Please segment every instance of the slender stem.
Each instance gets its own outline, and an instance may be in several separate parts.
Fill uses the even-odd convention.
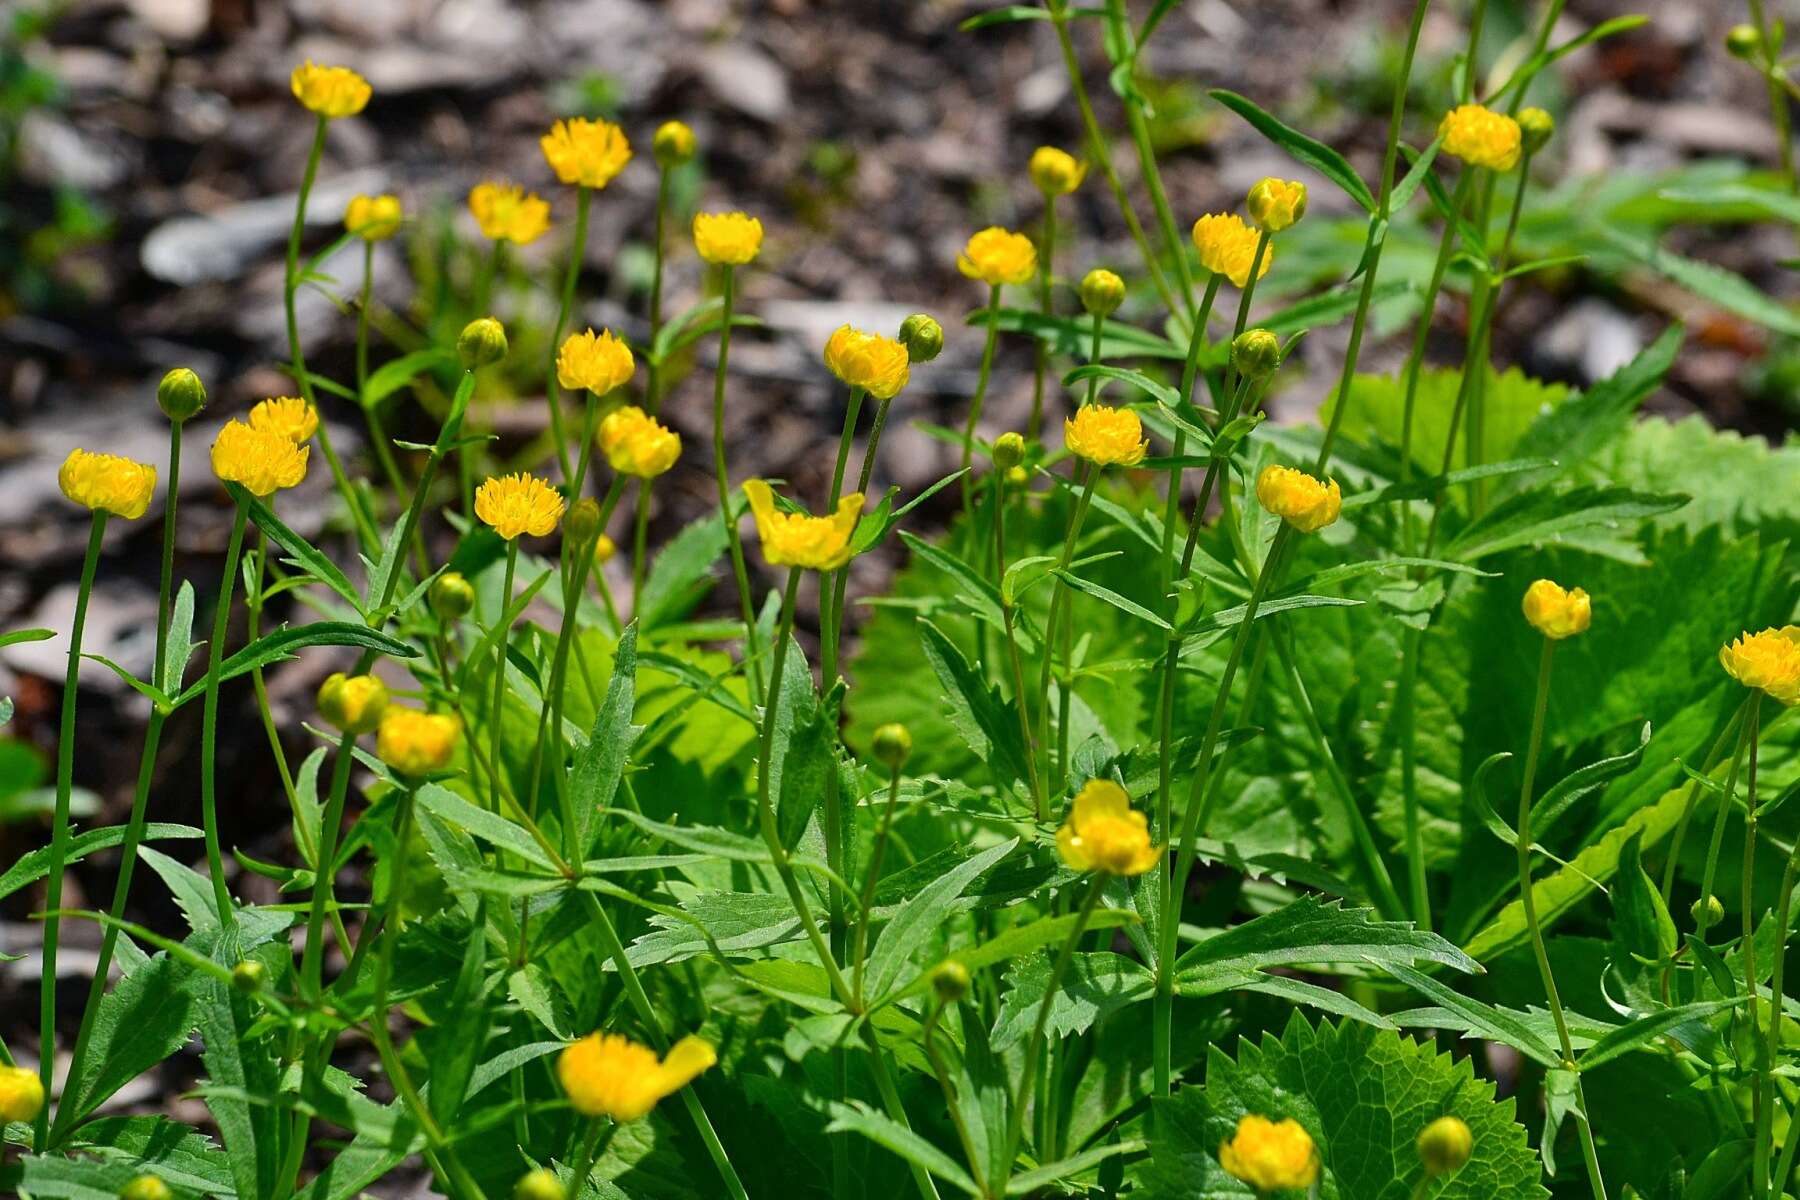
[[[1672,835],[1660,888],[1661,897],[1665,908],[1670,904],[1680,854],[1693,813],[1697,805],[1701,788],[1701,779],[1697,777],[1689,783],[1688,795],[1680,818]],[[1746,698],[1736,705],[1725,725],[1720,731],[1702,761],[1700,776],[1708,776],[1718,766],[1728,746],[1735,741],[1740,724],[1747,712],[1750,697]]]
[[[550,341],[549,358],[546,373],[546,395],[551,429],[560,465],[565,479],[572,477],[571,463],[566,439],[556,367],[556,358],[573,308],[576,283],[587,243],[591,196],[591,190],[585,186],[577,186],[577,210],[573,241],[565,270],[557,318]]]
[[[647,563],[647,540],[650,511],[650,494],[652,481],[648,476],[639,479],[635,509],[634,522],[632,568],[632,612],[635,619],[640,614],[642,593]]]
[[[1048,819],[1047,799],[1039,772],[1026,695],[1025,675],[1015,629],[1014,604],[1005,585],[1007,562],[1005,543],[1005,502],[1003,473],[996,471],[993,475],[995,577],[1001,591],[1001,604],[1004,633],[1022,742],[1025,748],[1028,773],[1036,819],[1041,822]]]
[[[1782,94],[1785,72],[1777,57],[1778,43],[1763,0],[1749,0],[1748,6],[1751,22],[1758,30],[1759,66],[1767,84],[1772,118],[1776,129],[1782,173],[1786,176],[1791,190],[1800,195],[1800,171],[1796,165],[1787,98]]]
[[[585,849],[569,840],[576,826],[575,813],[569,805],[561,758],[563,740],[560,733],[570,654],[578,631],[578,604],[585,590],[587,573],[594,560],[594,543],[575,547],[564,541],[565,582],[562,619],[553,656],[548,699],[541,712],[532,758],[528,800],[535,804],[547,758],[554,760],[551,770],[555,794],[561,800],[566,852],[570,859],[580,860]]]
[[[834,511],[843,493],[843,484],[859,415],[866,394],[863,388],[851,387],[834,467],[826,511]],[[821,672],[823,685],[829,689],[837,675],[842,632],[835,607],[836,578],[831,578],[830,586],[820,589],[827,601],[823,606],[822,652]],[[827,820],[828,826],[833,818],[828,809]],[[848,571],[846,567],[833,575]]]
[[[1709,923],[1707,899],[1713,895],[1713,886],[1727,821],[1734,803],[1739,771],[1756,723],[1761,692],[1752,690],[1747,706],[1727,776],[1724,793],[1720,796],[1703,873],[1699,905],[1695,909],[1695,936],[1704,942]]]
[[[374,243],[365,241],[363,255],[363,276],[358,300],[356,330],[356,383],[359,406],[363,409],[369,429],[371,444],[380,465],[394,492],[396,503],[403,503],[405,494],[404,483],[379,415],[379,401],[371,403],[367,397],[370,310],[372,303],[372,290]]]
[[[1420,930],[1429,932],[1432,928],[1432,906],[1424,852],[1422,815],[1417,786],[1416,705],[1418,670],[1424,631],[1408,628],[1404,637],[1400,679],[1396,699],[1396,718],[1399,722],[1405,856],[1407,861],[1409,897],[1412,917]]]
[[[654,349],[662,326],[665,261],[667,252],[666,224],[670,185],[668,171],[659,166],[658,185],[655,214],[654,261],[649,310],[651,353],[648,358],[645,406],[645,411],[654,417],[659,412],[661,400],[660,360]]]
[[[910,1129],[910,1123],[901,1097],[895,1085],[884,1054],[880,1048],[872,1023],[863,1023],[862,1035],[870,1051],[870,1062],[877,1088],[890,1118],[903,1128]],[[923,1167],[908,1159],[909,1168],[922,1200],[939,1200],[939,1195],[933,1180]]]
[[[1041,658],[1042,662],[1037,696],[1039,703],[1039,744],[1047,749],[1050,744],[1049,704],[1055,657],[1053,641],[1065,603],[1068,586],[1061,573],[1067,570],[1101,473],[1100,466],[1082,463],[1081,468],[1085,477],[1068,525],[1063,546],[1051,579],[1052,592],[1045,624]],[[1038,792],[1039,807],[1036,816],[1039,821],[1048,820],[1046,792],[1053,788],[1060,790],[1062,781],[1051,777]],[[1065,678],[1060,686],[1066,690],[1072,684]]]
[[[1056,237],[1056,197],[1046,192],[1039,260],[1038,296],[1040,314],[1047,319],[1053,315],[1052,290],[1053,266]],[[1034,365],[1033,398],[1026,436],[1029,441],[1037,441],[1041,431],[1049,350],[1047,341],[1036,338]]]
[[[158,617],[155,642],[155,660],[152,665],[152,679],[158,688],[171,695],[179,689],[180,680],[167,678],[165,658],[170,629],[173,594],[173,562],[175,549],[184,423],[179,421],[171,422],[167,480],[165,488],[158,599]],[[186,666],[185,662],[176,666],[178,670]]]
[[[853,991],[859,1009],[863,1008],[863,980],[871,909],[883,862],[899,793],[900,771],[897,766],[891,769],[887,800],[872,847],[858,910],[858,920],[855,934],[853,962]]]
[[[975,436],[989,384],[999,331],[999,319],[1002,285],[995,284],[990,287],[987,329],[979,370],[976,389],[971,399],[965,426],[960,463],[963,519],[966,526],[972,519],[972,484],[970,473]]]
[[[1413,467],[1413,439],[1418,384],[1437,303],[1450,262],[1460,237],[1459,216],[1466,202],[1475,172],[1465,170],[1460,174],[1450,202],[1451,216],[1446,219],[1430,278],[1423,295],[1421,313],[1409,354],[1402,371],[1403,399],[1400,467],[1400,482],[1405,483],[1410,480]],[[1410,502],[1403,506],[1403,546],[1407,554],[1411,555],[1413,546],[1413,510]]]
[[[923,1036],[924,1049],[945,1100],[946,1108],[956,1132],[972,1177],[986,1197],[986,1163],[977,1151],[957,1093],[935,1036],[946,1006],[941,1003],[934,1005],[926,1021]]]
[[[302,959],[301,984],[303,997],[316,1000],[322,991],[323,928],[327,912],[334,903],[333,891],[338,844],[347,795],[350,770],[355,760],[354,751],[356,735],[346,732],[338,743],[327,802],[321,825],[315,867],[315,878],[310,904]]]
[[[715,475],[722,519],[724,523],[745,631],[745,659],[748,663],[752,703],[760,703],[765,691],[759,648],[755,607],[741,539],[733,513],[724,436],[724,408],[735,294],[735,267],[726,264],[721,275],[722,302],[719,349],[715,377],[713,411],[713,443]]]
[[[208,644],[209,659],[204,691],[201,766],[202,811],[208,866],[221,925],[228,931],[235,927],[235,912],[225,881],[216,810],[216,759],[220,672],[247,517],[246,507],[236,504],[211,638]]]
[[[574,1196],[583,1196],[598,1152],[602,1131],[608,1128],[617,1128],[598,1118],[590,1118],[580,1142],[579,1150],[571,1172],[570,1181]]]
[[[1769,1021],[1764,1056],[1764,1067],[1771,1068],[1778,1062],[1783,1018],[1785,955],[1796,877],[1800,870],[1800,840],[1797,840],[1788,860],[1780,886],[1775,916],[1775,944],[1771,970]],[[1765,1194],[1778,1197],[1783,1194],[1787,1174],[1785,1153],[1771,1181],[1769,1174],[1769,1159],[1772,1146],[1773,1102],[1763,1106],[1753,1140],[1759,1163],[1757,1177],[1763,1180]],[[1790,1109],[1790,1127],[1800,1124]]]
[[[1752,727],[1748,739],[1746,778],[1746,810],[1740,893],[1743,967],[1746,989],[1750,997],[1747,1019],[1754,1038],[1757,1027],[1758,972],[1756,959],[1754,890],[1758,819],[1757,805],[1758,742],[1761,706],[1753,706],[1749,718]],[[1766,1195],[1769,1164],[1768,1145],[1760,1136],[1773,1099],[1768,1094],[1770,1082],[1769,1072],[1775,1061],[1772,1057],[1767,1063],[1752,1063],[1751,1081],[1752,1103],[1752,1128],[1760,1134],[1753,1141],[1752,1199],[1761,1200]],[[1783,999],[1779,991],[1771,992],[1771,1005],[1778,1015]]]
[[[274,718],[262,669],[256,666],[250,673],[259,718],[274,761],[276,765],[284,796],[291,810],[297,808],[299,801],[283,743]],[[246,643],[253,643],[259,635],[268,557],[268,541],[266,532],[258,528],[256,535],[257,544],[254,552],[255,568],[246,596]]]
[[[505,683],[510,627],[501,628],[512,600],[518,552],[517,539],[509,539],[494,634],[496,641],[492,698],[488,718],[492,772],[490,806],[495,813],[500,810],[501,777],[503,769],[501,754],[502,727],[504,723]],[[535,797],[525,797],[525,804],[534,802]]]

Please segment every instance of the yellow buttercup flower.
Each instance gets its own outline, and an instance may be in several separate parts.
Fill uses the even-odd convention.
[[[1055,147],[1041,145],[1031,156],[1028,169],[1033,182],[1046,196],[1054,197],[1074,192],[1085,178],[1086,166],[1064,151]]]
[[[374,242],[388,239],[398,231],[403,215],[401,203],[397,196],[386,194],[378,196],[356,195],[347,205],[344,222],[347,231],[365,241]]]
[[[1256,492],[1263,509],[1281,518],[1300,533],[1313,533],[1335,522],[1341,511],[1341,492],[1335,480],[1319,480],[1301,470],[1273,464],[1264,468],[1257,480]]]
[[[316,409],[301,397],[275,397],[261,401],[252,408],[247,419],[252,428],[279,434],[286,437],[297,445],[307,443],[317,431],[319,419]]]
[[[1222,1144],[1219,1153],[1220,1163],[1227,1172],[1262,1192],[1309,1189],[1317,1179],[1321,1167],[1313,1139],[1298,1122],[1290,1118],[1276,1122],[1256,1114],[1247,1114],[1239,1120],[1235,1136]]]
[[[1516,166],[1521,155],[1522,129],[1515,119],[1477,104],[1463,104],[1452,110],[1443,118],[1439,128],[1443,152],[1472,165],[1504,172]]]
[[[557,1074],[575,1110],[588,1117],[606,1116],[617,1122],[630,1122],[648,1115],[658,1101],[676,1092],[718,1061],[713,1046],[695,1036],[684,1037],[659,1061],[653,1050],[617,1034],[594,1033],[569,1045],[558,1059]]]
[[[1057,834],[1057,850],[1065,865],[1076,871],[1098,871],[1112,875],[1135,876],[1151,870],[1161,859],[1164,852],[1151,841],[1145,814],[1131,808],[1128,795],[1117,783],[1102,779],[1090,779],[1075,797],[1069,816]]]
[[[380,720],[377,736],[377,756],[382,762],[403,775],[421,776],[445,770],[450,765],[460,742],[463,726],[455,715],[428,713],[408,706],[388,705]]]
[[[520,245],[528,244],[545,234],[549,224],[549,204],[542,198],[515,185],[487,182],[476,186],[469,192],[468,205],[484,237],[497,241],[504,240]]]
[[[1143,460],[1148,450],[1148,439],[1143,436],[1141,420],[1133,410],[1089,403],[1078,409],[1074,416],[1065,420],[1065,444],[1070,452],[1098,466],[1118,465],[1134,466]]]
[[[1304,183],[1271,177],[1260,180],[1248,193],[1246,206],[1256,224],[1264,231],[1275,234],[1291,227],[1303,217],[1307,207],[1307,190]]]
[[[1789,625],[1781,629],[1768,628],[1754,634],[1745,633],[1719,651],[1719,659],[1726,672],[1746,687],[1759,689],[1788,707],[1800,702],[1800,626]]]
[[[524,534],[539,537],[550,534],[564,513],[565,501],[545,480],[521,472],[511,475],[488,478],[478,487],[475,496],[475,512],[479,519],[493,528],[504,539],[510,541]]]
[[[584,118],[556,122],[540,142],[545,158],[562,183],[598,189],[603,188],[623,169],[633,154],[622,128],[609,122]]]
[[[130,519],[143,516],[153,495],[157,475],[155,467],[118,456],[73,449],[58,472],[59,487],[68,499],[87,508]]]
[[[1589,595],[1579,587],[1567,590],[1551,580],[1539,578],[1528,587],[1522,599],[1522,611],[1529,624],[1551,640],[1559,640],[1585,632],[1591,623],[1591,607]]]
[[[1259,238],[1259,233],[1234,214],[1207,214],[1198,219],[1191,233],[1203,267],[1214,274],[1223,275],[1240,289],[1247,285]],[[1271,244],[1265,248],[1257,272],[1258,280],[1268,273],[1275,254]]]
[[[305,476],[311,448],[297,444],[283,433],[259,428],[234,420],[223,425],[211,448],[211,461],[214,472],[220,480],[239,484],[256,496],[266,497],[278,490],[297,486]]]
[[[366,79],[348,68],[316,65],[309,60],[292,72],[290,81],[292,92],[305,108],[324,118],[331,119],[354,115],[365,107],[371,95],[371,88]]]
[[[762,479],[749,479],[743,486],[752,511],[765,560],[772,565],[782,565],[828,571],[844,565],[851,557],[850,541],[860,517],[865,497],[861,492],[842,497],[834,514],[818,516],[780,511],[775,507],[772,490]]]
[[[13,1122],[33,1122],[42,1110],[45,1098],[39,1074],[35,1071],[15,1066],[0,1066],[0,1125]]]
[[[991,285],[1028,283],[1037,271],[1037,257],[1034,243],[1026,236],[994,225],[976,233],[968,241],[957,261],[958,270],[969,278],[981,280]]]
[[[624,406],[609,413],[601,423],[597,436],[598,444],[615,472],[640,478],[652,478],[669,470],[678,458],[681,447],[680,436],[636,406]]]
[[[759,253],[764,231],[760,220],[742,212],[696,213],[691,230],[696,248],[703,261],[716,265],[744,265],[755,259]]]
[[[835,376],[850,387],[863,389],[878,400],[890,399],[905,387],[909,379],[910,353],[906,345],[897,340],[860,331],[847,324],[837,329],[829,338],[823,354],[824,361]]]
[[[597,334],[590,328],[583,332],[570,335],[560,347],[557,358],[558,381],[563,388],[588,390],[598,395],[604,395],[630,381],[634,373],[635,363],[630,347],[608,329]]]

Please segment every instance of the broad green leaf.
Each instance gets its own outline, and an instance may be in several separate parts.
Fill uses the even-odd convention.
[[[1396,962],[1382,962],[1380,966],[1396,979],[1429,1000],[1461,1018],[1472,1032],[1484,1038],[1510,1046],[1547,1067],[1558,1066],[1562,1056],[1530,1026],[1511,1013],[1459,993],[1437,980]]]
[[[59,1131],[70,1128],[126,1085],[157,1066],[187,1042],[195,1024],[195,991],[210,982],[166,954],[160,953],[119,981],[102,999],[97,1010],[82,1077],[66,1085],[56,1118]]]
[[[1671,1008],[1647,1015],[1616,1028],[1596,1041],[1578,1057],[1577,1064],[1583,1070],[1590,1070],[1632,1051],[1646,1046],[1683,1024],[1701,1020],[1713,1014],[1741,1003],[1741,999],[1724,999]]]
[[[971,665],[960,649],[931,622],[920,618],[917,627],[924,655],[943,689],[949,720],[976,756],[988,764],[1000,786],[1008,788],[1026,777],[1026,751],[1022,742],[1017,714],[1011,701],[1003,700],[997,691]]]
[[[1245,974],[1273,967],[1380,962],[1429,963],[1472,974],[1481,972],[1479,964],[1437,934],[1416,929],[1411,922],[1379,920],[1371,909],[1345,909],[1337,902],[1306,895],[1284,907],[1209,937],[1184,953],[1176,962],[1177,982],[1194,995],[1224,990]]]
[[[1098,1020],[1152,997],[1155,990],[1155,974],[1139,962],[1109,951],[1075,954],[1047,1015],[1046,1037],[1053,1041],[1087,1032]],[[994,1047],[1002,1052],[1021,1043],[1032,1033],[1047,990],[1052,966],[1049,955],[1035,955],[1016,963],[1009,971],[993,1033]]]
[[[1444,549],[1445,555],[1469,562],[1516,547],[1560,544],[1623,556],[1630,561],[1636,554],[1618,536],[1631,534],[1640,520],[1678,509],[1690,499],[1684,495],[1643,493],[1621,488],[1583,488],[1559,494],[1544,490],[1531,491],[1504,500],[1462,529]]]

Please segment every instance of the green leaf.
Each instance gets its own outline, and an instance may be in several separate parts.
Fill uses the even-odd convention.
[[[1530,1026],[1514,1014],[1456,992],[1441,982],[1396,962],[1382,962],[1380,966],[1397,980],[1463,1020],[1470,1031],[1484,1038],[1513,1047],[1547,1068],[1560,1065],[1561,1055]]]
[[[1182,404],[1183,398],[1177,388],[1158,382],[1142,372],[1105,365],[1086,365],[1075,368],[1064,375],[1062,382],[1068,388],[1091,379],[1122,382],[1137,388],[1167,407],[1176,408]]]
[[[1800,311],[1765,293],[1743,276],[1711,263],[1689,258],[1665,249],[1652,240],[1606,224],[1590,223],[1584,227],[1587,234],[1628,259],[1648,267],[1702,298],[1732,313],[1776,332],[1791,336],[1800,336]]]
[[[644,580],[640,607],[633,619],[646,630],[653,630],[684,618],[713,586],[712,568],[728,548],[727,532],[718,512],[714,511],[690,523],[657,551]],[[741,491],[732,494],[733,516],[743,512],[744,502]]]
[[[830,1108],[832,1119],[826,1130],[831,1133],[852,1132],[859,1133],[917,1166],[973,1196],[979,1195],[980,1191],[964,1170],[950,1157],[916,1133],[858,1101],[847,1104],[832,1102]]]
[[[0,874],[0,899],[7,896],[45,876],[49,871],[52,860],[52,846],[43,846],[25,853]],[[111,826],[81,832],[70,841],[64,863],[69,866],[91,854],[122,845],[127,831],[127,826]],[[166,823],[148,823],[145,832],[145,840],[178,839],[196,839],[203,836],[202,831],[186,825]]]
[[[1318,171],[1345,192],[1367,212],[1372,214],[1378,209],[1374,196],[1345,158],[1335,150],[1285,124],[1243,96],[1225,89],[1211,89],[1208,94],[1241,117],[1297,161]]]
[[[1020,843],[1014,837],[958,863],[905,902],[884,927],[870,955],[866,970],[867,994],[885,1002],[910,960],[932,939],[940,935],[944,923],[957,908],[964,890],[977,878],[1004,859]]]
[[[485,1001],[485,969],[488,928],[486,898],[477,905],[467,933],[463,958],[450,993],[447,1016],[432,1029],[424,1047],[430,1061],[430,1110],[441,1126],[452,1128],[461,1117],[475,1067],[487,1041],[492,1010]]]
[[[221,682],[243,675],[274,662],[293,658],[297,650],[318,646],[346,646],[372,650],[390,657],[405,659],[418,657],[419,652],[410,644],[362,624],[339,621],[321,621],[298,627],[282,627],[265,635],[226,658],[221,666],[219,678]],[[206,680],[202,678],[174,698],[174,706],[179,707],[204,693]]]
[[[1035,310],[1001,307],[995,320],[1001,332],[1026,334],[1046,343],[1055,353],[1085,359],[1092,353],[1092,318],[1047,316]],[[1135,358],[1152,358],[1181,361],[1186,358],[1186,346],[1137,327],[1108,319],[1102,323],[1100,357],[1110,361]],[[985,308],[972,311],[966,318],[969,325],[985,328],[989,321],[989,311]]]
[[[1026,752],[1022,742],[1017,715],[1013,702],[1005,700],[971,665],[960,649],[930,621],[921,618],[916,622],[925,657],[943,689],[949,720],[976,756],[989,765],[1004,788],[1026,777]]]
[[[1051,1002],[1045,1029],[1047,1038],[1055,1040],[1085,1033],[1098,1021],[1129,1006],[1151,998],[1155,990],[1155,975],[1141,963],[1110,951],[1075,954],[1058,992]],[[1035,955],[1018,963],[1009,971],[993,1033],[994,1048],[1002,1052],[1021,1043],[1032,1033],[1047,990],[1052,966],[1049,955]]]
[[[799,843],[813,815],[820,807],[830,773],[837,768],[838,698],[841,694],[841,683],[822,701],[813,692],[810,669],[796,646],[790,646],[788,663],[806,677],[789,681],[781,697],[782,712],[777,718],[770,770],[779,762],[779,775],[770,781],[777,788],[776,809],[778,835],[786,848],[791,852]]]
[[[1642,833],[1640,829],[1625,839],[1620,850],[1618,879],[1611,893],[1615,915],[1615,926],[1627,951],[1648,963],[1661,964],[1671,960],[1678,946],[1678,937],[1674,923],[1658,889],[1641,865],[1640,844]]]
[[[1172,626],[1162,618],[1146,608],[1110,589],[1075,575],[1071,571],[1057,570],[1055,574],[1075,590],[1101,600],[1117,609],[1165,631],[1172,631]]]
[[[429,347],[404,354],[383,364],[368,376],[360,400],[363,408],[373,408],[389,396],[412,383],[416,379],[442,367],[454,365],[457,360],[455,353],[445,347]]]
[[[1597,1040],[1577,1058],[1577,1065],[1582,1071],[1590,1070],[1632,1051],[1647,1046],[1681,1025],[1700,1020],[1741,1003],[1741,999],[1730,998],[1664,1009],[1615,1028]]]
[[[251,520],[273,541],[289,554],[296,563],[315,579],[323,583],[348,603],[360,615],[367,616],[358,592],[339,568],[326,556],[282,522],[268,506],[238,485],[227,483],[226,487],[238,504],[244,508]]]
[[[592,832],[597,815],[612,806],[623,777],[632,746],[645,728],[631,723],[636,701],[638,623],[634,620],[622,633],[614,651],[612,674],[587,742],[576,755],[570,787],[577,834],[575,844],[585,851],[592,845]]]
[[[1637,409],[1661,384],[1683,344],[1684,332],[1680,325],[1671,326],[1627,364],[1579,396],[1570,397],[1538,418],[1520,437],[1515,452],[1522,457],[1540,455],[1553,458],[1565,465],[1585,461],[1624,431]],[[1522,479],[1509,486],[1526,486]]]
[[[172,605],[163,661],[155,682],[159,689],[166,693],[178,691],[190,659],[196,647],[192,639],[195,610],[195,592],[191,582],[183,580]]]
[[[478,807],[440,784],[430,783],[420,788],[416,794],[417,804],[449,824],[546,870],[554,869],[542,848],[521,826],[496,813]]]
[[[1688,502],[1688,496],[1644,493],[1628,489],[1583,487],[1559,494],[1540,489],[1507,498],[1461,530],[1443,553],[1470,563],[1492,554],[1523,546],[1559,544],[1630,557],[1634,552],[1621,551],[1617,539],[1607,540],[1607,531],[1633,531],[1640,520],[1680,508]]]
[[[1376,962],[1430,963],[1472,974],[1482,973],[1479,964],[1437,934],[1416,929],[1410,921],[1380,921],[1372,909],[1345,909],[1337,902],[1306,895],[1292,903],[1206,939],[1183,954],[1176,962],[1177,983],[1189,994],[1209,994],[1235,987],[1245,975],[1275,967],[1295,967],[1324,964],[1360,964]]]
[[[96,1013],[82,1077],[67,1086],[56,1117],[59,1130],[71,1127],[126,1085],[157,1066],[186,1043],[194,1026],[194,988],[204,985],[190,968],[161,952],[130,973],[102,998]]]
[[[155,1116],[100,1117],[79,1127],[75,1141],[81,1149],[96,1152],[105,1160],[129,1162],[137,1172],[147,1167],[172,1187],[222,1195],[231,1194],[232,1180],[224,1166],[218,1145],[211,1138],[167,1117]]]

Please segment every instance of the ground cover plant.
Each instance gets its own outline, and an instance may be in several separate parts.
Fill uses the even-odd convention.
[[[1584,197],[1543,189],[1532,164],[1558,134],[1533,89],[1570,53],[1635,27],[1626,16],[1559,41],[1559,0],[1496,62],[1481,55],[1485,0],[1457,9],[1469,39],[1441,103],[1421,109],[1410,75],[1431,0],[1411,4],[1378,174],[1232,91],[1210,97],[1344,201],[1325,240],[1305,182],[1263,178],[1234,213],[1176,214],[1161,184],[1140,54],[1177,3],[984,9],[964,35],[1044,21],[1056,35],[1086,139],[1021,162],[1043,199],[1036,227],[958,230],[980,307],[913,314],[892,331],[840,328],[816,349],[844,392],[842,427],[817,435],[831,484],[817,495],[733,470],[731,342],[759,324],[738,293],[763,251],[763,224],[744,211],[672,219],[671,183],[697,159],[693,129],[560,119],[540,139],[570,244],[545,293],[556,320],[528,357],[500,319],[425,313],[423,347],[394,353],[370,320],[377,248],[409,223],[395,196],[357,196],[328,246],[308,240],[308,203],[332,126],[379,99],[355,72],[305,61],[293,69],[294,120],[314,130],[285,257],[289,394],[221,419],[194,371],[171,370],[155,395],[172,433],[163,463],[76,449],[58,481],[93,518],[72,625],[0,634],[0,640],[61,638],[66,658],[51,840],[0,870],[0,896],[40,888],[43,966],[36,1045],[0,1045],[1,1189],[27,1197],[350,1197],[422,1186],[447,1197],[905,1196],[1780,1197],[1793,1192],[1800,1083],[1786,969],[1799,863],[1795,705],[1800,702],[1800,450],[1637,413],[1684,347],[1678,326],[1587,391],[1532,379],[1490,353],[1501,299],[1546,272],[1630,263],[1779,331],[1793,314],[1739,276],[1658,250],[1654,231],[1684,219],[1797,217],[1780,26],[1759,6],[1721,38],[1766,81],[1784,152],[1779,176],[1713,169],[1651,191],[1628,179]],[[646,147],[660,174],[647,340],[574,326],[582,250],[621,169]],[[155,664],[147,679],[82,648],[86,610],[109,523],[142,520],[163,495]],[[129,823],[82,830],[72,816],[80,671],[116,673],[151,706]],[[953,337],[981,341],[981,367],[955,427],[932,427],[961,466],[917,493],[870,493],[892,403]],[[233,504],[228,547],[211,611],[173,568],[181,470],[210,470]],[[484,239],[479,297],[552,222],[547,197],[497,179],[466,196]],[[1316,424],[1274,426],[1262,408],[1301,337],[1329,327],[1346,335],[1335,388]],[[332,652],[351,664],[318,689],[311,752],[288,761],[263,677],[280,660]],[[167,820],[153,779],[164,723],[200,710],[200,826]],[[549,428],[520,455],[502,454],[481,394],[503,372],[543,379]],[[716,510],[659,546],[647,536],[657,482],[685,457],[709,464]],[[309,369],[296,302],[312,288],[356,320],[354,376]],[[221,720],[266,730],[282,794],[245,797],[218,768]],[[982,418],[1002,339],[1034,347],[1036,401],[1022,430]],[[293,859],[267,862],[225,843],[222,804],[280,804],[291,813]],[[1082,189],[1117,207],[1138,254],[1100,264],[1057,215]],[[658,417],[673,373],[713,370],[711,444],[693,447]],[[204,1070],[186,1103],[124,1114],[108,1101],[193,1046]],[[282,495],[318,470],[331,474],[342,539],[297,534]],[[850,603],[848,564],[897,540],[909,564],[889,592]],[[1257,285],[1292,246],[1321,278],[1312,295],[1259,310]],[[1076,60],[1087,38],[1104,48],[1126,127],[1102,127]],[[663,264],[678,253],[706,263],[714,290],[690,310],[664,312]],[[69,867],[102,853],[117,857],[106,908],[64,904]],[[1367,372],[1362,347],[1391,311],[1414,322],[1397,371]],[[85,922],[102,937],[85,987],[57,975],[64,932]],[[127,904],[150,874],[183,925],[152,929]],[[367,422],[369,461],[336,451],[322,409]],[[437,428],[430,443],[389,437],[394,407],[417,401]],[[1455,361],[1426,362],[1433,320],[1454,315]],[[183,428],[216,427],[208,463],[181,462]],[[362,249],[360,276],[335,278],[320,265],[343,246]],[[927,502],[955,514],[941,535],[914,523]],[[277,885],[272,904],[234,894],[249,876]],[[276,597],[303,615],[271,627]]]

